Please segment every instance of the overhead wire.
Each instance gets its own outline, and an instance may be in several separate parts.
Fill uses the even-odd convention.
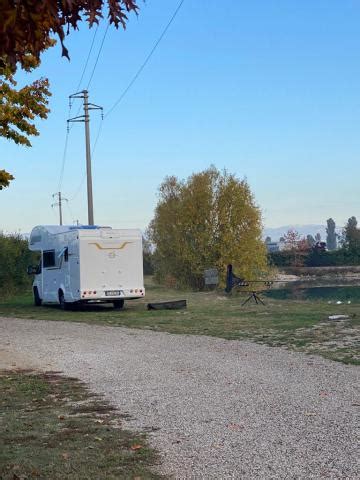
[[[86,178],[86,172],[84,172],[84,173],[80,182],[80,183],[75,192],[69,200],[70,202],[74,200],[80,192],[83,186],[84,182]],[[91,157],[94,154],[99,137],[102,129],[103,121],[101,121],[96,138],[91,151]]]
[[[78,92],[82,83],[88,64],[92,51],[94,45],[98,30],[99,25],[97,23],[96,27],[91,44],[86,61],[83,68],[82,74],[76,89],[76,92]]]
[[[110,24],[108,24],[103,35],[94,65],[89,78],[87,85],[87,90],[91,83],[95,73],[105,41],[107,35],[108,29]],[[78,92],[82,82],[89,60],[93,47],[98,29],[98,25],[97,25],[90,48],[83,70],[81,77],[76,90]],[[80,191],[83,181],[83,179],[80,185],[81,186],[77,189],[77,193],[72,197],[70,201],[74,199]],[[80,104],[76,113],[75,118],[79,115],[81,108],[81,104]],[[69,131],[74,127],[73,123],[68,130]],[[72,104],[70,103],[70,112]],[[101,130],[99,128],[99,133]]]
[[[64,145],[62,160],[61,165],[59,180],[58,187],[58,191],[60,191],[62,185],[65,167],[66,160],[69,140],[70,130],[67,125],[66,129],[66,133]],[[71,108],[69,104],[69,108],[68,117],[70,114]]]
[[[70,223],[72,223],[76,220],[74,216],[73,212],[70,206],[68,201],[67,200],[66,205],[70,214],[70,219],[71,217]]]
[[[120,96],[108,111],[104,117],[105,120],[118,105],[123,99],[136,81],[146,66],[166,34],[168,30],[178,14],[185,0],[181,0],[178,5],[166,26],[165,27],[160,36],[141,65],[124,90]]]
[[[89,88],[95,73],[104,44],[110,24],[107,24],[104,34],[102,38],[101,42],[95,62],[89,79],[86,87],[87,91]],[[89,53],[81,79],[77,87],[76,92],[78,92],[84,75],[85,69],[88,63],[88,60],[90,56],[94,42],[97,30],[97,28],[90,49]],[[76,113],[75,117],[79,115],[82,105],[80,104]],[[73,123],[70,127],[70,131],[74,126]]]
[[[98,30],[99,25],[97,23],[96,27],[91,44],[86,61],[83,68],[82,74],[79,81],[75,91],[76,93],[80,91],[79,90],[81,86],[88,64],[93,48]],[[81,104],[79,104],[75,117],[79,115],[81,108]],[[70,130],[74,127],[74,123],[69,126]],[[70,109],[71,111],[72,104],[70,101]]]
[[[65,139],[62,159],[58,187],[58,191],[60,191],[62,185],[65,167],[68,148],[69,138],[70,132],[73,126],[73,125],[69,126],[67,123],[66,130],[66,134]],[[98,29],[98,25],[96,25],[89,51],[84,65],[80,79],[77,86],[76,91],[78,91],[80,87],[87,68],[88,64],[92,51],[95,41]],[[68,117],[69,119],[72,107],[72,103],[70,101],[69,106]],[[80,106],[76,115],[77,116],[80,110],[81,106]]]
[[[98,64],[99,59],[102,51],[107,34],[110,24],[108,23],[104,33],[96,59],[87,85],[87,91],[89,88],[91,83]]]
[[[104,116],[104,120],[108,117],[124,98],[139,77],[146,66],[157,49],[159,45],[165,36],[171,25],[173,23],[185,1],[186,0],[180,0],[174,12],[167,23],[165,27],[152,48],[120,96],[111,107],[108,112]],[[88,88],[92,80],[102,49],[106,36],[109,25],[108,25],[105,31],[94,67],[88,83],[87,89]],[[92,155],[94,153],[103,128],[103,121],[101,121],[96,137],[95,141],[92,148]],[[84,173],[81,181],[73,196],[71,197],[70,201],[74,200],[80,192],[86,177],[86,173]]]
[[[55,211],[54,209],[54,205],[52,203],[51,208],[51,210],[55,217],[58,218],[58,216]]]

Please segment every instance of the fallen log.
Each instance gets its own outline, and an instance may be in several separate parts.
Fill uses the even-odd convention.
[[[148,303],[147,305],[147,309],[150,310],[175,310],[179,309],[186,308],[187,305],[186,300],[178,300],[174,301],[158,302],[152,303]]]

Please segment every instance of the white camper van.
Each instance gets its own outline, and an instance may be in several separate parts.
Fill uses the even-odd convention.
[[[35,305],[39,306],[43,303],[58,303],[65,310],[69,304],[79,303],[112,302],[115,308],[122,309],[125,299],[143,298],[145,294],[143,279],[142,238],[140,230],[119,230],[108,227],[88,226],[37,226],[32,230],[29,241],[29,250],[40,252],[41,256],[40,264],[36,267],[29,267],[28,274],[35,274],[33,285],[33,291]]]

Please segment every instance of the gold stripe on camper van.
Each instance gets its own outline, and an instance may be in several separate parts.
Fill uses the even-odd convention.
[[[100,243],[93,242],[95,243],[89,243],[89,245],[95,245],[98,249],[103,250],[121,250],[125,248],[127,244],[131,244],[134,242],[123,242],[120,246],[116,247],[117,246],[109,247],[105,247],[99,244]]]

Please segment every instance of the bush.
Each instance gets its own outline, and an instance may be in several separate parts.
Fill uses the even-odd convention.
[[[308,257],[306,264],[308,266],[347,266],[360,265],[360,252],[358,253],[350,250],[346,248],[336,250],[332,251],[320,252],[312,251]]]
[[[283,250],[285,251],[273,252],[268,255],[268,259],[271,266],[281,267],[300,266],[306,265],[308,257],[308,252],[302,252],[291,250]]]
[[[295,266],[294,259],[294,253],[291,251],[274,252],[268,255],[269,261],[270,264],[278,267],[304,266],[313,267],[349,266],[360,265],[360,252],[355,251],[345,248],[331,251],[321,251],[313,249],[308,252],[298,252],[297,257],[298,262]]]
[[[38,261],[38,255],[28,250],[28,242],[19,235],[18,234],[6,235],[0,232],[0,296],[5,297],[15,293],[22,292],[30,288],[31,287],[32,279],[27,273],[27,266],[36,264]]]

